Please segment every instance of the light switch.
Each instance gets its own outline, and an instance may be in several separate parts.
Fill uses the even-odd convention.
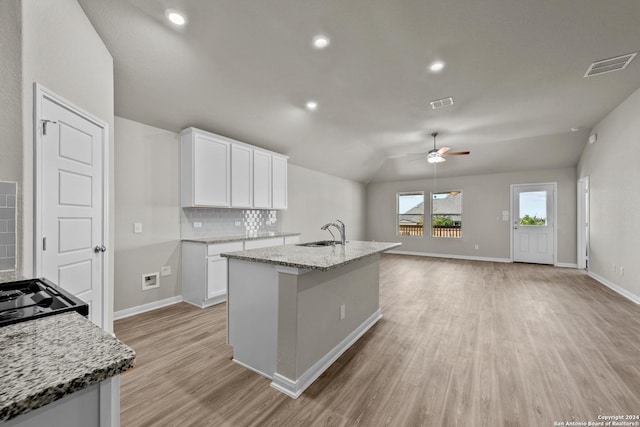
[[[134,233],[142,233],[142,223],[134,223]]]

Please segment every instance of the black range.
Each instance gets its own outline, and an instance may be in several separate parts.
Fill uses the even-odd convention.
[[[88,304],[44,278],[38,278],[4,283],[0,284],[0,327],[20,322],[51,315],[72,311],[76,311],[86,317],[89,311]]]

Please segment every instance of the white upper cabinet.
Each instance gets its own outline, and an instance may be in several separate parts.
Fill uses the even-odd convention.
[[[208,132],[193,128],[187,128],[181,132],[181,203],[183,207],[214,207],[268,209],[287,209],[287,167],[288,157]]]
[[[271,209],[272,178],[271,173],[271,164],[272,156],[270,153],[256,150],[254,152],[254,174],[253,178],[254,186],[254,208],[259,209]]]
[[[182,133],[181,159],[182,163],[181,173],[182,177],[181,191],[182,207],[229,207],[231,202],[230,191],[231,151],[231,142],[225,138],[199,131],[190,127]]]
[[[282,210],[287,209],[287,165],[288,161],[286,157],[276,155],[272,155],[272,209],[280,209]]]
[[[243,145],[233,144],[231,150],[231,207],[236,208],[253,208],[253,149]]]

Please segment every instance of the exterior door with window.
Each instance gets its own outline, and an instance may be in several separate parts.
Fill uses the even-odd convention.
[[[554,264],[555,232],[554,228],[555,194],[555,184],[529,184],[525,185],[512,185],[512,213],[513,225],[512,241],[513,261],[518,262],[547,264]]]

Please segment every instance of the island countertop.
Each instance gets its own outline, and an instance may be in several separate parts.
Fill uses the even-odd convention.
[[[338,244],[334,246],[318,247],[308,247],[296,245],[289,245],[225,253],[221,254],[222,257],[243,260],[266,263],[290,267],[326,271],[374,254],[380,253],[398,247],[401,243],[363,241],[348,241],[345,246]]]
[[[0,422],[6,421],[46,405],[68,395],[119,374],[133,366],[135,355],[133,350],[77,313],[71,312],[14,324],[0,328],[0,376],[3,380],[0,384]]]
[[[186,238],[180,239],[184,242],[190,242],[208,244],[213,244],[240,241],[254,240],[301,235],[301,233],[293,232],[272,232],[270,233],[247,234],[209,237],[200,237]]]

